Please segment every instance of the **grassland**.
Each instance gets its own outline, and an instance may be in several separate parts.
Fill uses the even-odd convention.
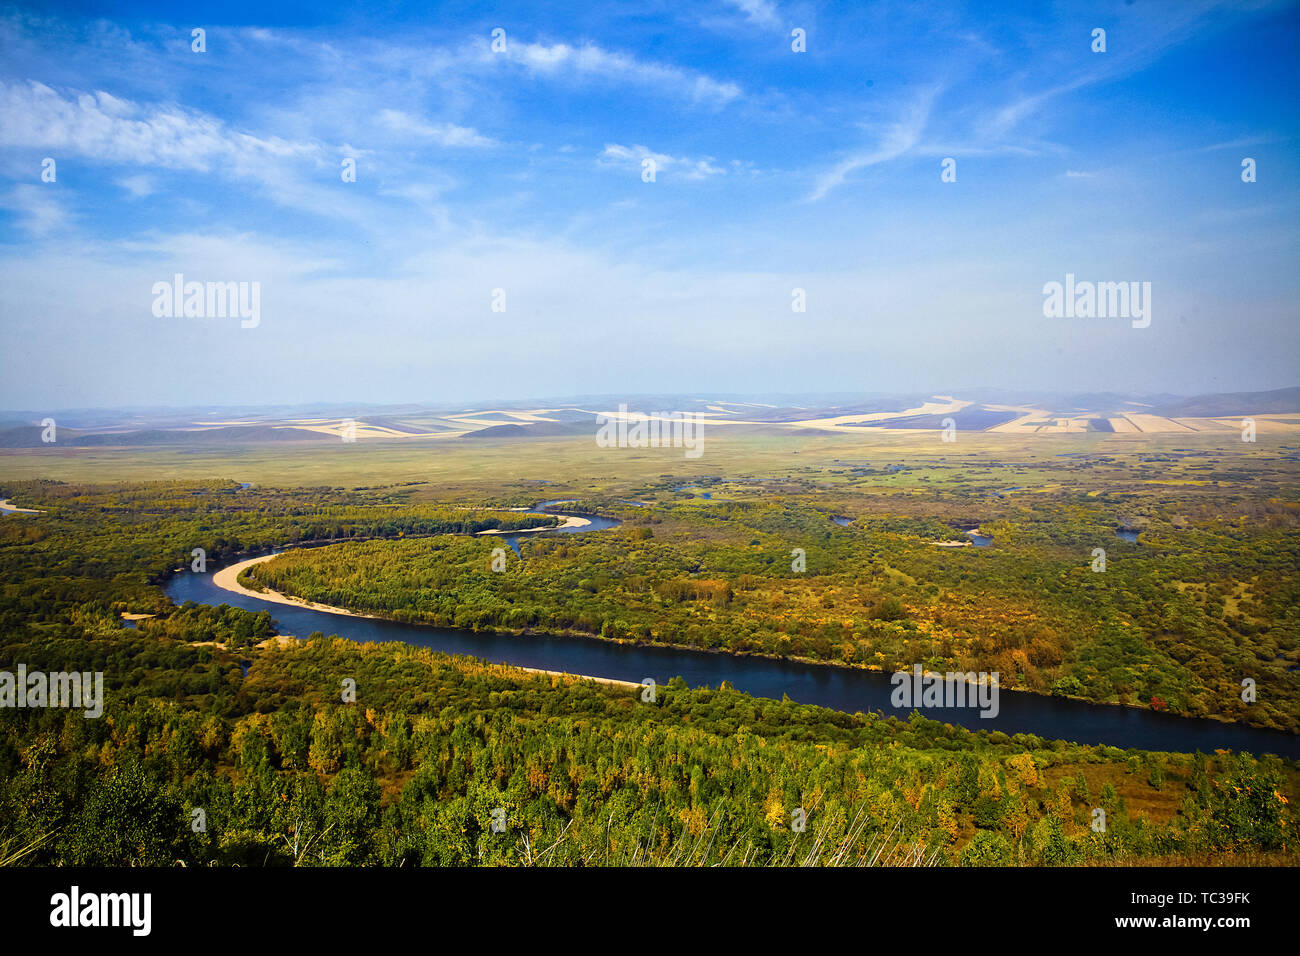
[[[538,494],[629,493],[668,475],[687,481],[704,477],[803,477],[833,484],[854,482],[850,468],[866,463],[877,469],[896,463],[907,467],[899,473],[874,476],[870,484],[882,491],[997,483],[1044,488],[1064,478],[1061,455],[1111,456],[1117,460],[1070,473],[1071,486],[1109,492],[1137,481],[1209,483],[1202,458],[1143,463],[1140,459],[1191,449],[1211,456],[1225,468],[1241,465],[1262,481],[1293,487],[1300,472],[1296,448],[1220,435],[1134,435],[1110,433],[1022,436],[983,433],[961,434],[956,442],[942,443],[938,433],[804,433],[744,431],[730,427],[707,432],[704,456],[687,460],[678,449],[599,449],[589,437],[530,438],[526,440],[384,440],[205,447],[7,449],[0,456],[0,480],[50,479],[73,482],[154,481],[227,477],[262,485],[353,487],[427,482],[430,494],[449,500],[539,481]]]

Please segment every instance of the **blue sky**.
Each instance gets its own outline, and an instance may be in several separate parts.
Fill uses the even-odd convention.
[[[1300,13],[1294,3],[832,4],[739,1],[631,4],[575,12],[568,4],[353,5],[324,11],[259,4],[117,4],[110,15],[78,5],[0,9],[0,304],[5,340],[0,406],[27,409],[148,404],[449,401],[588,393],[910,391],[971,387],[1185,393],[1274,388],[1296,384],[1300,290],[1296,137]],[[1083,280],[1152,282],[1152,321],[1044,318],[1042,286],[1069,273]],[[245,330],[237,319],[155,318],[151,286],[181,272],[187,280],[261,283],[261,324]],[[807,312],[791,312],[792,288],[806,289]],[[1257,161],[1257,182],[1241,182],[1242,158]],[[191,29],[206,30],[206,53],[191,51]],[[806,31],[807,53],[791,52],[792,29]],[[356,159],[357,182],[341,181],[342,159]],[[943,159],[955,159],[957,182],[940,182]],[[56,160],[56,181],[41,181],[43,158]],[[657,162],[655,182],[642,182],[643,158]],[[1106,52],[1091,51],[1096,27],[1106,29]],[[490,311],[496,288],[506,290],[506,312]],[[504,53],[490,48],[496,27],[506,30]]]

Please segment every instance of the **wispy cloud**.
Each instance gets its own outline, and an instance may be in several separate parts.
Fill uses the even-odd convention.
[[[819,201],[840,185],[854,172],[901,157],[917,145],[929,119],[934,102],[939,93],[938,87],[930,87],[922,92],[903,107],[900,115],[892,121],[880,125],[876,142],[869,147],[852,153],[818,176],[812,192],[808,197],[809,201]]]
[[[6,120],[0,127],[0,147],[21,146],[90,157],[100,161],[156,167],[207,171],[218,165],[228,170],[250,170],[260,163],[313,154],[319,149],[314,144],[296,143],[273,137],[264,138],[235,130],[213,116],[172,106],[144,106],[103,91],[60,93],[40,82],[0,82],[0,113]]]
[[[1078,32],[1075,45],[1058,49],[1054,56],[1038,56],[1022,73],[1031,83],[1035,76],[1044,79],[1040,86],[1010,98],[989,112],[981,125],[982,134],[997,140],[1010,135],[1029,119],[1041,113],[1052,101],[1095,85],[1117,81],[1149,67],[1172,49],[1203,32],[1214,18],[1233,11],[1233,5],[1222,0],[1188,0],[1182,4],[1146,9],[1131,5],[1107,19],[1109,44],[1105,52],[1092,52],[1090,44],[1091,32]],[[1261,10],[1273,5],[1272,0],[1263,0],[1255,5]]]
[[[767,0],[725,0],[729,5],[735,7],[745,14],[748,20],[758,26],[766,28],[776,28],[781,26],[776,4]]]
[[[0,195],[0,207],[8,210],[15,215],[18,225],[30,236],[39,238],[51,233],[64,225],[68,218],[65,208],[50,185],[18,184],[11,188],[7,194]]]
[[[156,191],[154,180],[149,176],[141,174],[117,179],[116,184],[126,191],[131,199],[142,198],[152,194]]]
[[[1258,135],[1238,138],[1201,147],[1201,151],[1213,151],[1245,149],[1263,145],[1269,145],[1280,141],[1278,137]]]
[[[687,180],[699,181],[713,176],[725,174],[726,168],[716,165],[713,157],[697,158],[676,157],[653,151],[642,145],[625,146],[618,144],[606,144],[599,158],[602,163],[629,166],[634,166],[639,169],[647,158],[653,161],[657,172],[667,171]]]
[[[589,79],[596,78],[629,83],[707,105],[724,106],[741,96],[743,91],[737,83],[718,80],[701,72],[641,59],[628,54],[607,50],[593,44],[574,46],[564,43],[551,44],[511,42],[504,56],[533,73],[560,79]]]
[[[481,134],[475,129],[450,123],[428,123],[401,111],[393,109],[383,109],[377,117],[381,123],[394,132],[429,140],[445,147],[488,147],[497,145],[496,141]]]

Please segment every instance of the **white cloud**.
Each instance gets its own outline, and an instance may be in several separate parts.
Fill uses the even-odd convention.
[[[735,7],[745,14],[749,21],[761,27],[772,28],[780,26],[776,5],[768,0],[725,0],[728,4]]]
[[[0,147],[37,148],[59,160],[68,155],[86,157],[87,161],[159,169],[187,170],[254,182],[272,202],[316,214],[327,209],[333,218],[365,223],[374,221],[373,203],[358,193],[338,190],[333,184],[338,182],[338,149],[315,141],[295,141],[243,132],[208,114],[172,106],[145,105],[104,92],[59,92],[36,81],[0,82]],[[153,179],[133,174],[115,180],[135,198],[152,192]],[[33,211],[28,214],[33,223],[56,223],[52,211],[38,215]],[[316,175],[327,168],[329,176]]]
[[[937,87],[924,91],[906,107],[897,119],[882,126],[880,136],[876,144],[870,148],[853,153],[819,176],[808,200],[817,201],[842,184],[852,172],[897,158],[913,149],[917,144],[928,121],[934,100],[938,93]]]
[[[1215,151],[1231,149],[1242,149],[1274,143],[1278,141],[1276,137],[1260,135],[1240,138],[1229,141],[1221,142],[1202,147],[1200,151]]]
[[[260,162],[316,153],[318,147],[274,138],[261,138],[232,130],[220,120],[204,114],[175,107],[145,107],[104,92],[62,94],[38,82],[0,82],[0,113],[6,120],[0,127],[0,146],[35,147],[47,150],[57,157],[60,151],[108,162],[207,171],[219,166],[229,171],[251,171]]]
[[[725,168],[715,165],[712,157],[696,158],[677,157],[655,152],[642,145],[634,145],[630,147],[618,144],[606,144],[599,158],[602,163],[633,166],[641,168],[645,159],[654,160],[657,172],[670,171],[684,179],[698,181],[716,175],[725,174]]]
[[[16,215],[19,226],[32,236],[41,237],[61,227],[67,219],[66,211],[56,196],[57,187],[52,184],[17,184],[6,194],[0,197],[0,208],[8,209]]]
[[[1032,72],[1052,80],[1052,84],[1038,90],[1017,96],[994,110],[982,123],[981,133],[997,139],[1010,135],[1029,119],[1041,113],[1052,100],[1098,84],[1119,80],[1148,68],[1167,52],[1201,33],[1212,20],[1221,19],[1232,5],[1215,0],[1196,0],[1167,8],[1147,9],[1130,6],[1109,25],[1112,36],[1123,36],[1127,42],[1113,45],[1106,53],[1077,53],[1073,51],[1046,58],[1034,65]],[[1257,5],[1240,5],[1243,13],[1252,6],[1267,7],[1269,0]],[[1070,76],[1063,82],[1055,82],[1057,77]]]
[[[141,174],[117,179],[116,184],[125,190],[131,199],[141,198],[150,195],[155,192],[155,186],[152,178],[146,175]]]
[[[379,121],[389,129],[401,134],[429,139],[442,146],[451,148],[460,147],[488,147],[497,145],[496,141],[489,137],[484,136],[474,129],[449,123],[428,123],[401,111],[393,109],[383,109],[378,116]]]
[[[509,43],[506,55],[514,62],[535,73],[548,76],[596,77],[647,86],[701,103],[722,107],[743,94],[741,87],[734,83],[719,81],[705,74],[672,66],[640,60],[625,54],[605,50],[592,44],[576,47],[565,44]]]

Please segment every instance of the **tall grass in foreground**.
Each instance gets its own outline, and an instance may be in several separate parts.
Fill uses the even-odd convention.
[[[48,832],[25,843],[20,844],[16,837],[9,837],[0,843],[0,867],[7,867],[25,865],[24,860],[33,854],[45,843],[53,837],[54,832]]]
[[[860,810],[845,834],[835,842],[828,838],[829,823],[813,832],[799,835],[778,858],[762,859],[760,849],[751,843],[717,847],[717,815],[697,834],[681,833],[666,852],[653,850],[655,831],[628,849],[616,849],[608,838],[603,848],[584,850],[571,843],[567,824],[552,844],[540,850],[531,846],[526,836],[521,838],[519,863],[529,866],[629,866],[638,867],[763,866],[786,867],[927,867],[942,863],[939,849],[929,850],[924,843],[903,840],[898,822],[888,831],[868,834],[870,818]]]

